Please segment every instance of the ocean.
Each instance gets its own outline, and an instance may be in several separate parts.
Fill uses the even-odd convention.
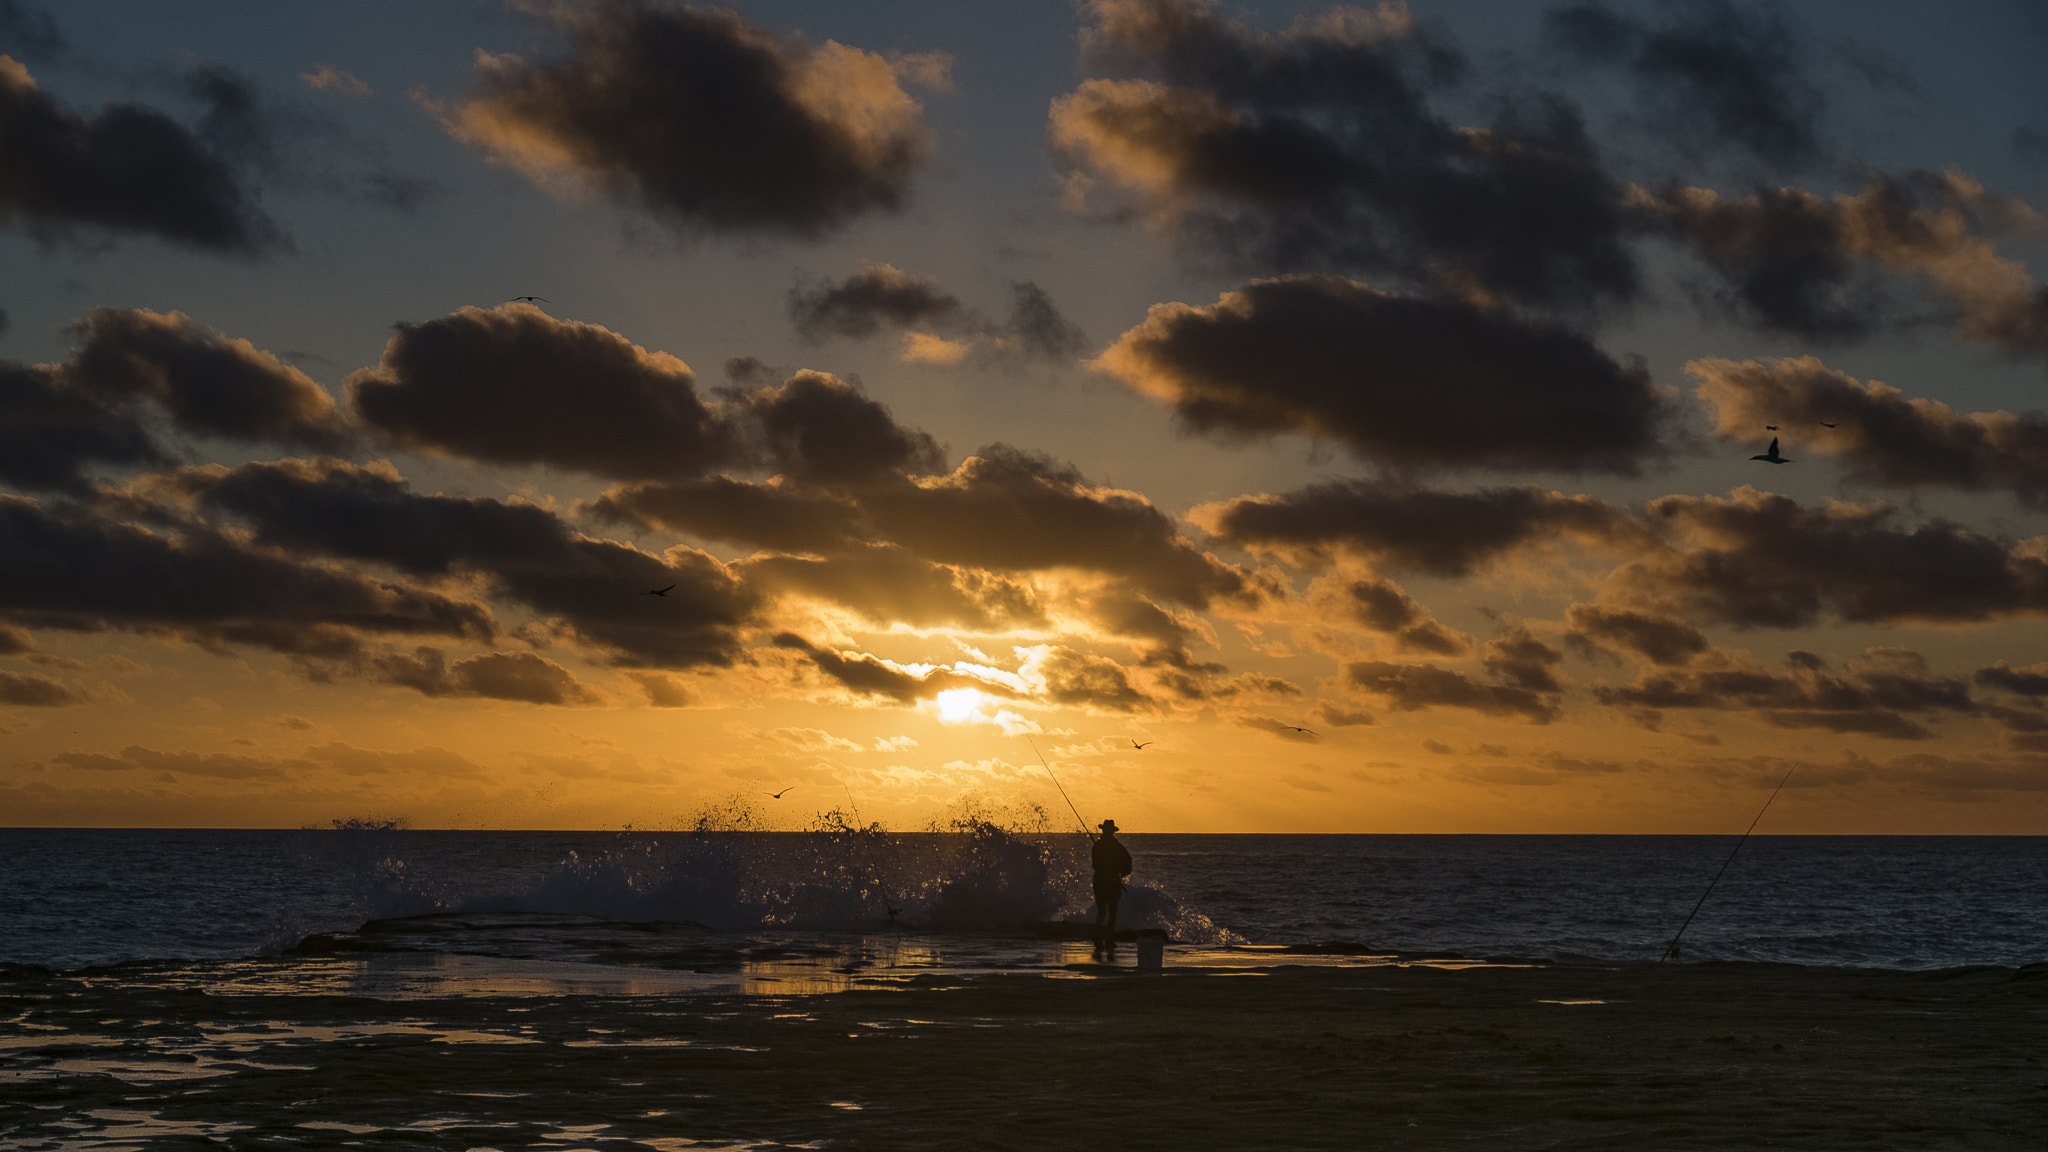
[[[947,832],[442,832],[363,827],[289,831],[0,830],[0,1148],[32,1152],[351,1147],[626,1152],[696,1149],[1048,1149],[1117,1145],[1136,1149],[1534,1146],[1695,1147],[1749,1146],[1734,1104],[1788,1078],[1779,1130],[1794,1146],[1860,1147],[1899,1130],[1949,1137],[1986,1130],[2039,1133],[2026,1105],[2048,948],[2048,838],[1752,837],[1686,930],[1681,964],[1656,963],[1735,845],[1734,837],[1126,835],[1136,865],[1119,927],[1166,931],[1158,975],[1140,969],[1136,944],[1099,954],[1086,939],[1085,840],[969,823]],[[1884,1083],[1924,1085],[1906,1120],[1896,1089],[1876,1111],[1856,1104],[1864,1068]],[[1757,1060],[1777,1061],[1768,1084],[1746,1078]]]
[[[882,833],[412,831],[376,828],[269,831],[0,829],[0,962],[70,969],[138,961],[266,960],[283,972],[291,959],[437,954],[730,975],[808,952],[821,972],[863,961],[870,978],[885,956],[915,954],[918,969],[1061,968],[1074,949],[1056,923],[1091,916],[1080,836],[1019,833],[983,823],[958,832]],[[1730,855],[1734,836],[1307,835],[1125,834],[1137,862],[1119,928],[1166,928],[1176,948],[1221,961],[1233,955],[1517,957],[1572,962],[1656,961]],[[1751,836],[1684,932],[1682,958],[1919,969],[2048,961],[2048,837],[1807,837]]]

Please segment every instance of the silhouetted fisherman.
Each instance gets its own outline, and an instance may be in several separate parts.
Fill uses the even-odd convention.
[[[1105,819],[1100,826],[1102,835],[1094,841],[1092,850],[1093,888],[1096,906],[1095,928],[1098,948],[1114,949],[1117,910],[1124,888],[1124,878],[1131,874],[1134,865],[1130,853],[1115,837],[1117,827],[1113,820]]]

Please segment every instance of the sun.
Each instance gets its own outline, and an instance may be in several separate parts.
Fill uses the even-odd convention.
[[[949,724],[970,723],[982,714],[984,706],[991,698],[974,688],[958,688],[939,692],[934,699],[941,722]]]

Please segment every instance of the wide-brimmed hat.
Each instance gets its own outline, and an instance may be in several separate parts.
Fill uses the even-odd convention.
[[[1104,833],[1113,833],[1118,831],[1118,827],[1113,820],[1105,819],[1099,826]]]

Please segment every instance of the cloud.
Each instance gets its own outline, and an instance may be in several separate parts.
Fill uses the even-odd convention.
[[[290,560],[251,547],[205,525],[187,525],[163,535],[73,507],[44,505],[23,497],[0,495],[0,611],[20,623],[82,631],[122,630],[179,634],[210,645],[252,644],[288,653],[350,654],[358,650],[357,632],[487,639],[495,630],[484,606],[427,589],[374,580],[365,575]]]
[[[531,653],[485,653],[448,664],[441,650],[423,646],[410,653],[376,657],[370,662],[373,677],[387,683],[410,688],[432,698],[470,696],[544,705],[572,705],[596,703],[596,697],[576,681],[568,669]]]
[[[1069,168],[1069,200],[1083,204],[1104,185],[1122,194],[1117,205],[1194,250],[1257,268],[1384,271],[1462,295],[1503,296],[1538,306],[1581,309],[1634,296],[1638,270],[1623,238],[1628,225],[1620,186],[1603,171],[1574,109],[1541,95],[1508,102],[1486,128],[1459,127],[1431,110],[1431,95],[1464,72],[1463,57],[1397,5],[1334,9],[1276,34],[1224,18],[1200,0],[1090,0],[1083,60],[1123,78],[1091,78],[1052,104],[1052,144]]]
[[[972,316],[958,298],[945,291],[936,277],[908,273],[888,263],[865,263],[847,280],[791,289],[789,300],[789,315],[800,336],[817,343],[833,336],[863,339],[876,335],[886,326],[901,328],[932,326],[954,330],[971,325]]]
[[[934,277],[909,273],[886,263],[865,263],[847,280],[792,288],[789,299],[790,317],[800,336],[815,343],[836,336],[867,340],[888,329],[903,331],[902,360],[948,367],[973,355],[990,364],[1036,360],[1060,361],[1076,357],[1086,345],[1085,335],[1035,282],[1013,282],[1010,316],[1001,324],[964,304]]]
[[[1976,681],[1981,684],[2032,697],[2048,697],[2048,664],[2037,664],[2021,669],[2013,669],[2004,661],[1999,661],[1992,666],[1979,670],[1975,675]]]
[[[1420,488],[1402,482],[1351,480],[1317,484],[1280,495],[1248,496],[1196,508],[1190,517],[1223,541],[1258,552],[1289,554],[1305,565],[1325,562],[1336,549],[1367,558],[1377,567],[1447,577],[1466,576],[1513,550],[1564,541],[1630,547],[1647,538],[1643,529],[1624,511],[1588,495],[1568,496],[1531,486],[1454,493]]]
[[[1517,715],[1535,724],[1547,724],[1561,715],[1556,707],[1528,688],[1478,683],[1453,670],[1431,666],[1365,661],[1347,665],[1345,675],[1352,684],[1382,699],[1398,711],[1418,711],[1433,707],[1456,707],[1496,716]]]
[[[1723,659],[1722,666],[1649,673],[1630,686],[1596,688],[1596,697],[1604,704],[1639,708],[1747,710],[1776,727],[1864,734],[1895,739],[1928,739],[1933,733],[1911,716],[1937,712],[1975,714],[1982,710],[1961,678],[1930,676],[1920,654],[1901,649],[1872,648],[1843,674],[1832,673],[1815,660],[1801,660],[1785,673],[1773,673],[1742,661]]]
[[[1374,578],[1354,581],[1345,589],[1351,616],[1372,631],[1393,634],[1397,652],[1425,652],[1441,656],[1459,656],[1470,652],[1471,640],[1435,621],[1423,607],[1392,581]]]
[[[755,390],[741,395],[738,406],[753,417],[767,436],[770,459],[793,477],[812,484],[851,483],[882,479],[899,473],[912,474],[936,471],[944,466],[944,452],[929,434],[897,424],[885,406],[864,396],[857,387],[821,371],[799,371],[779,386]]]
[[[1687,619],[1753,627],[1794,628],[1808,626],[1828,616],[1859,623],[1954,623],[1981,622],[2048,611],[2048,541],[2001,542],[1941,520],[1907,528],[1891,505],[1836,502],[1819,509],[1805,508],[1790,498],[1742,486],[1726,497],[1665,496],[1649,502],[1646,520],[1666,531],[1669,542],[1612,573],[1606,598]]]
[[[1573,604],[1567,609],[1568,640],[1595,646],[1605,643],[1614,644],[1639,655],[1659,666],[1683,666],[1710,648],[1704,633],[1684,621],[1661,615],[1593,604]]]
[[[1562,663],[1562,653],[1539,640],[1524,626],[1515,626],[1502,636],[1486,643],[1481,661],[1494,678],[1521,688],[1539,692],[1555,692],[1561,690],[1554,671]]]
[[[757,29],[731,10],[612,0],[587,6],[558,5],[545,9],[568,41],[567,53],[547,63],[479,52],[480,83],[471,98],[447,111],[444,123],[455,136],[542,180],[566,176],[635,202],[686,231],[819,236],[867,212],[898,208],[931,144],[919,105],[898,84],[930,71],[914,59],[901,64],[831,40],[819,45]]]
[[[818,729],[798,727],[776,729],[767,733],[769,737],[802,751],[850,753],[864,751],[860,744]]]
[[[1939,485],[1969,491],[2009,491],[2032,508],[2048,507],[2048,417],[2037,411],[2014,415],[2005,411],[1959,414],[1941,401],[1907,398],[1903,391],[1877,381],[1863,382],[1809,357],[1739,361],[1710,359],[1690,361],[1686,370],[1698,383],[1697,394],[1714,410],[1716,435],[1753,442],[1766,422],[1788,429],[1789,443],[1806,451],[1846,457],[1852,481],[1890,486]]]
[[[179,245],[222,253],[253,254],[284,245],[284,235],[256,204],[254,193],[227,157],[189,129],[153,109],[137,104],[110,104],[90,119],[64,108],[39,87],[26,68],[9,56],[0,59],[0,222],[27,232],[47,244],[67,239],[79,228],[148,235]]]
[[[89,486],[85,470],[94,465],[129,467],[163,463],[168,454],[151,433],[151,407],[167,415],[172,426],[190,435],[333,450],[349,444],[350,434],[331,398],[306,376],[246,341],[222,336],[182,314],[96,308],[71,327],[75,343],[69,358],[57,364],[0,363],[0,480],[25,489],[83,493]]]
[[[244,339],[228,338],[181,313],[101,308],[93,310],[72,326],[76,344],[60,371],[68,385],[112,406],[146,397],[162,407],[180,429],[190,434],[334,451],[350,442],[338,409],[326,392],[301,372]]]
[[[277,762],[258,758],[220,753],[181,752],[165,752],[138,745],[129,745],[117,756],[90,753],[66,752],[52,757],[52,763],[75,769],[111,771],[138,769],[182,775],[235,780],[282,779],[287,773]]]
[[[519,601],[580,639],[608,650],[614,664],[668,668],[728,665],[739,653],[738,633],[758,609],[758,597],[718,560],[691,548],[672,548],[659,555],[576,532],[552,512],[528,504],[419,495],[389,465],[358,466],[339,461],[284,461],[225,470],[194,470],[177,478],[206,506],[247,520],[260,544],[318,556],[382,563],[425,578],[456,572],[481,575],[495,592]],[[659,599],[646,596],[646,591],[673,585],[675,589]]]
[[[757,556],[737,563],[736,569],[750,586],[769,594],[802,595],[854,609],[882,628],[898,623],[921,629],[952,627],[982,632],[1000,632],[1049,626],[1045,606],[1028,586],[974,569],[935,564],[890,545],[874,545],[846,555],[826,557],[790,556]]]
[[[92,464],[134,466],[158,463],[166,458],[137,412],[114,410],[74,387],[47,366],[0,362],[0,481],[26,490],[52,490],[83,494],[90,486],[85,471]]]
[[[314,71],[299,74],[299,79],[309,88],[356,99],[367,98],[374,95],[371,86],[348,71],[325,64],[319,64]]]
[[[1993,195],[1965,173],[1910,171],[1896,176],[1874,175],[1861,191],[1826,197],[1798,188],[1768,189],[1734,200],[1707,189],[1687,187],[1632,192],[1632,204],[1646,219],[1688,245],[1720,283],[1706,294],[1720,311],[1756,327],[1815,338],[1850,338],[1948,314],[1954,335],[2020,356],[2048,353],[2048,289],[2037,284],[2023,263],[1998,256],[1995,240],[2040,229],[2040,215],[2017,198]],[[1896,297],[1900,286],[1915,286],[1932,295],[1932,304],[1910,308]]]
[[[846,654],[821,648],[793,633],[780,633],[772,641],[776,647],[795,650],[808,657],[818,670],[856,695],[881,696],[906,704],[936,697],[940,692],[960,688],[984,688],[987,682],[941,669],[910,669],[870,655],[860,653]]]
[[[630,674],[632,679],[639,684],[647,696],[650,704],[656,707],[671,708],[689,707],[696,702],[695,694],[677,677],[655,672],[640,672]]]
[[[622,479],[690,477],[730,458],[734,451],[719,416],[696,396],[692,369],[674,356],[645,350],[600,325],[555,319],[527,304],[511,303],[488,309],[468,307],[433,321],[399,324],[376,367],[352,372],[347,381],[350,403],[361,419],[406,447],[507,465],[544,465]]]
[[[1153,306],[1145,322],[1126,332],[1093,363],[1149,397],[1171,404],[1185,427],[1226,441],[1285,432],[1337,440],[1361,458],[1399,469],[1467,467],[1636,475],[1645,461],[1662,456],[1659,400],[1645,369],[1617,363],[1581,335],[1460,303],[1397,296],[1335,276],[1297,276],[1252,282],[1204,308],[1172,302]]]
[[[1802,35],[1778,10],[1723,2],[1700,5],[1673,12],[1671,21],[1657,28],[1596,2],[1565,5],[1544,15],[1545,39],[1580,64],[1624,69],[1636,83],[1633,107],[1645,127],[1659,140],[1693,156],[1725,148],[1781,168],[1812,164],[1824,155],[1821,126],[1826,106],[1824,94],[1806,77],[1808,51]]]
[[[948,474],[922,477],[880,473],[867,482],[837,490],[719,480],[670,485],[630,485],[611,488],[593,507],[606,518],[795,552],[843,555],[890,543],[929,563],[1007,574],[1069,570],[1104,577],[1165,601],[1201,609],[1217,599],[1256,597],[1256,590],[1240,570],[1194,548],[1165,514],[1139,494],[1091,485],[1074,468],[998,443],[983,448]],[[872,443],[888,445],[896,438],[879,434]]]
[[[83,703],[84,699],[59,681],[37,673],[24,674],[0,670],[0,705],[43,707],[56,707]]]
[[[1314,732],[1301,730],[1300,726],[1290,725],[1270,718],[1253,716],[1242,719],[1238,722],[1244,726],[1269,733],[1289,742],[1309,744],[1318,744],[1322,742],[1322,737]]]

